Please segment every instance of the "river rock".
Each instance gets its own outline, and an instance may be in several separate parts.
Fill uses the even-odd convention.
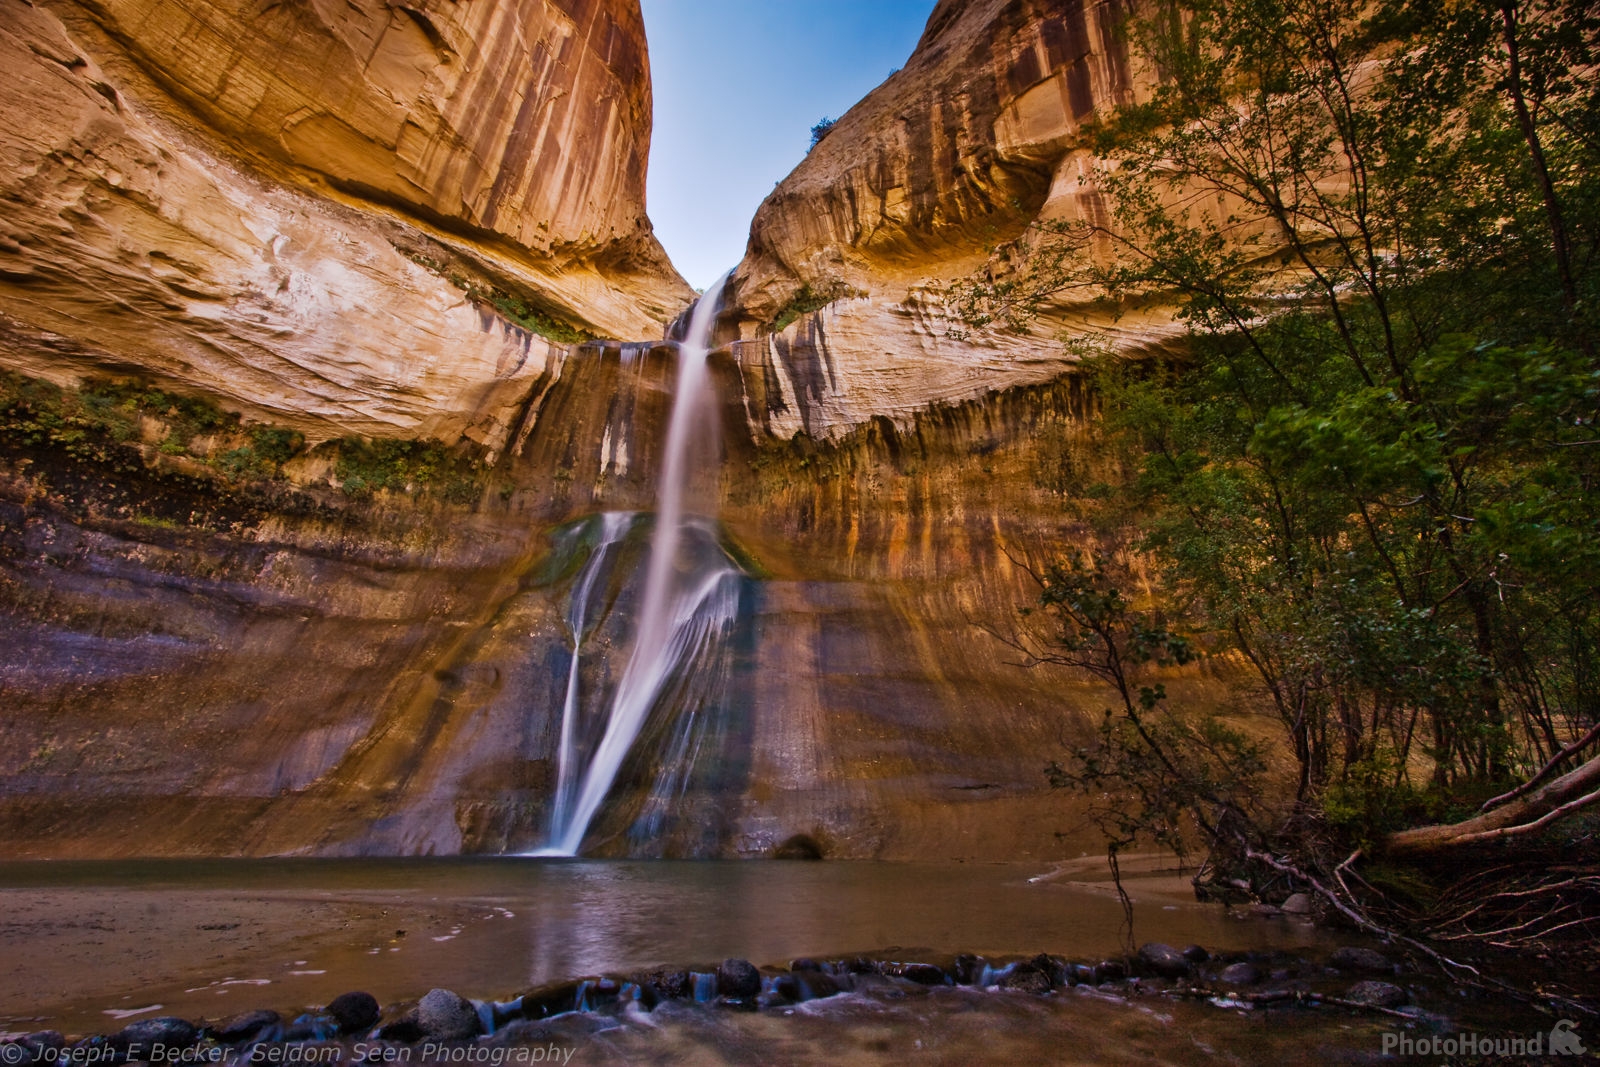
[[[1202,963],[1208,961],[1211,957],[1209,951],[1197,944],[1191,944],[1181,950],[1182,957],[1192,963]]]
[[[797,999],[802,1001],[829,997],[841,992],[840,982],[833,976],[821,971],[797,971],[792,975],[798,990]]]
[[[581,981],[566,980],[540,986],[523,994],[521,998],[522,1012],[526,1017],[536,1019],[571,1011],[576,1008]]]
[[[1232,985],[1252,985],[1261,981],[1262,973],[1255,965],[1248,962],[1238,962],[1225,967],[1218,976],[1218,980],[1224,983]]]
[[[1303,916],[1311,913],[1313,909],[1311,898],[1303,892],[1296,892],[1285,899],[1281,906],[1282,911],[1286,914]]]
[[[1395,1008],[1405,1004],[1409,998],[1405,990],[1391,983],[1373,980],[1366,980],[1353,984],[1345,993],[1343,999],[1368,1007]]]
[[[979,981],[987,964],[983,957],[967,953],[956,955],[954,962],[954,978],[958,985],[974,985]]]
[[[338,1023],[340,1030],[347,1034],[368,1030],[378,1022],[380,1015],[379,1005],[375,997],[365,991],[352,991],[339,996],[329,1003],[324,1011]]]
[[[1369,948],[1353,946],[1347,946],[1336,949],[1330,956],[1329,964],[1341,970],[1377,974],[1386,974],[1393,973],[1394,967],[1391,961],[1381,953]]]
[[[441,1040],[455,1040],[475,1037],[480,1031],[480,1022],[476,1009],[471,1002],[450,991],[442,989],[433,989],[421,999],[417,1011],[417,1023],[426,1036]]]
[[[494,1035],[480,1040],[479,1045],[492,1048],[510,1048],[532,1046],[546,1044],[557,1036],[557,1032],[551,1028],[548,1022],[523,1019],[515,1021],[496,1031]]]
[[[191,1023],[178,1017],[159,1017],[140,1021],[130,1024],[112,1038],[114,1045],[131,1050],[138,1045],[148,1054],[156,1044],[169,1049],[189,1048],[198,1040],[199,1030]]]
[[[292,1043],[299,1043],[330,1040],[340,1034],[340,1025],[334,1017],[325,1013],[308,1013],[295,1018],[292,1024],[282,1032],[281,1041]]]
[[[1095,968],[1097,983],[1114,982],[1125,980],[1129,976],[1127,964],[1123,960],[1117,959],[1107,959],[1098,964]]]
[[[636,974],[631,980],[643,990],[647,991],[658,1000],[680,999],[693,996],[693,985],[688,970],[663,970]]]
[[[761,991],[761,977],[757,968],[747,960],[735,958],[729,958],[724,960],[718,969],[718,991],[722,996],[738,998],[748,998],[757,996]]]
[[[1160,943],[1147,943],[1139,949],[1138,959],[1140,966],[1154,975],[1167,978],[1183,977],[1190,972],[1190,963],[1182,953],[1168,945]]]
[[[65,1036],[58,1031],[49,1030],[30,1033],[14,1043],[26,1050],[35,1062],[60,1061],[59,1052],[66,1047]],[[0,1057],[0,1063],[10,1063],[11,1060]]]
[[[413,1043],[427,1036],[419,1023],[417,1012],[414,1010],[397,1019],[384,1024],[377,1029],[376,1036],[380,1041],[403,1043]]]
[[[262,1032],[278,1026],[282,1019],[276,1011],[266,1010],[255,1010],[233,1016],[213,1029],[216,1040],[229,1044],[238,1043],[257,1038]]]
[[[885,968],[884,973],[893,976],[902,977],[922,985],[934,986],[946,984],[948,976],[942,968],[932,964],[921,962],[896,963]]]
[[[1050,976],[1030,963],[1016,965],[1000,977],[997,984],[1001,990],[1042,995],[1050,992],[1052,988]]]

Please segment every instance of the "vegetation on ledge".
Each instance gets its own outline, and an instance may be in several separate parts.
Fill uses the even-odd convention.
[[[804,284],[776,313],[769,327],[770,332],[780,332],[803,315],[817,311],[837,300],[866,294],[836,280],[814,289],[809,283]]]
[[[409,259],[444,278],[478,304],[489,308],[513,324],[559,344],[574,344],[597,339],[595,334],[566,322],[522,296],[472,278],[427,255],[401,250]]]
[[[314,507],[305,494],[312,486],[292,484],[285,467],[297,460],[331,462],[334,486],[349,500],[369,500],[379,493],[432,495],[454,505],[471,505],[482,497],[491,473],[473,449],[429,440],[344,438],[308,449],[302,433],[280,426],[249,422],[205,399],[184,395],[136,381],[92,379],[73,389],[10,372],[0,372],[0,455],[46,495],[61,495],[85,506],[96,504],[147,525],[233,525],[258,519],[264,509]]]

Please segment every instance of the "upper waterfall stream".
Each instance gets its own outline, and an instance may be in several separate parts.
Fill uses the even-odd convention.
[[[715,527],[686,511],[687,490],[692,473],[691,443],[717,428],[706,366],[716,314],[727,274],[710,286],[693,307],[684,339],[678,347],[678,373],[658,490],[658,502],[643,589],[627,663],[600,722],[585,723],[580,655],[599,574],[610,566],[614,548],[623,542],[636,516],[620,512],[602,513],[597,535],[571,592],[566,619],[573,643],[561,724],[557,782],[548,841],[535,855],[574,857],[653,712],[671,698],[687,720],[672,734],[648,803],[659,813],[685,785],[699,734],[695,718],[704,702],[705,690],[692,684],[695,673],[712,669],[713,654],[738,617],[740,573],[723,552],[689,552],[686,535],[701,526],[714,539]]]

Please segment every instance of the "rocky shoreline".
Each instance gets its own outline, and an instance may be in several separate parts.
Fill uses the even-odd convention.
[[[1211,953],[1196,944],[1181,949],[1150,942],[1132,956],[1088,962],[1053,954],[998,958],[898,950],[822,960],[799,958],[783,966],[762,967],[731,957],[717,965],[587,977],[544,985],[507,1001],[477,1001],[443,989],[385,1008],[369,992],[346,992],[321,1008],[290,1016],[262,1008],[217,1021],[156,1017],[131,1023],[115,1033],[72,1036],[45,1030],[0,1043],[0,1064],[93,1064],[113,1067],[141,1063],[271,1064],[352,1062],[566,1063],[583,1037],[602,1031],[623,1012],[658,1013],[674,1005],[735,1012],[786,1013],[796,1005],[855,993],[893,1000],[947,986],[996,995],[1048,996],[1075,993],[1125,999],[1162,997],[1204,1001],[1221,1010],[1247,1012],[1285,1007],[1392,1015],[1412,1026],[1435,1018],[1416,1002],[1428,984],[1407,980],[1405,968],[1374,948],[1346,946],[1320,959],[1279,951]]]

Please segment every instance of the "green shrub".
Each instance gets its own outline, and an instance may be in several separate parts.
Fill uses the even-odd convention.
[[[779,332],[795,321],[802,315],[816,311],[837,300],[850,296],[866,295],[838,281],[834,281],[815,289],[808,283],[803,285],[776,314],[770,326],[771,332]]]
[[[343,438],[337,444],[335,476],[345,494],[357,498],[381,491],[404,493],[436,492],[452,503],[468,504],[476,501],[482,492],[480,466],[472,460],[453,452],[440,442],[431,440],[365,440],[357,438]]]

